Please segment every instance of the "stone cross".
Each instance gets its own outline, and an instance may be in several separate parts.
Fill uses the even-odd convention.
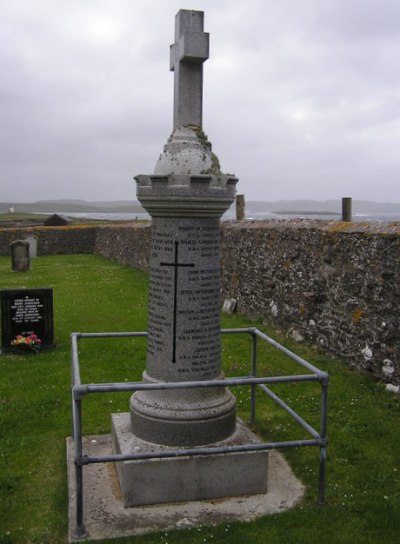
[[[175,23],[175,43],[170,46],[170,70],[174,72],[174,129],[179,126],[191,126],[202,127],[203,66],[203,62],[209,58],[209,34],[204,32],[204,12],[189,10],[180,10],[176,16]]]

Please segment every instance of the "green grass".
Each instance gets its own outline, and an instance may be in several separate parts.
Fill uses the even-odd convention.
[[[54,289],[55,350],[27,356],[5,355],[0,356],[0,543],[61,543],[67,540],[67,502],[65,438],[71,434],[70,377],[70,332],[144,330],[146,326],[148,277],[144,274],[96,256],[58,256],[33,259],[31,272],[11,273],[9,258],[0,258],[0,288],[50,287]],[[362,543],[399,543],[400,525],[400,461],[399,398],[386,392],[383,385],[366,376],[350,370],[343,363],[317,353],[305,347],[291,344],[279,332],[265,331],[331,375],[329,409],[329,437],[326,505],[317,506],[318,454],[316,447],[287,450],[285,454],[296,474],[306,485],[306,496],[293,510],[249,523],[232,523],[214,527],[169,532],[103,542],[146,544],[201,544],[213,542],[245,543]],[[83,382],[138,380],[145,365],[145,341],[141,339],[121,339],[117,340],[80,341],[80,356]],[[258,396],[256,431],[265,438],[275,441],[307,437],[284,413],[263,396]],[[108,433],[110,429],[110,414],[119,410],[126,412],[129,394],[95,395],[84,401],[84,434]],[[313,384],[277,385],[275,390],[312,423],[319,425],[319,387]],[[243,335],[223,338],[223,362],[225,375],[244,375],[249,373],[250,341]],[[270,375],[296,373],[297,368],[269,346],[259,350],[260,372]],[[247,387],[233,390],[237,396],[239,413],[245,420],[249,417],[249,392]],[[248,327],[249,321],[237,315],[224,318],[224,327]]]
[[[26,212],[16,212],[12,213],[6,212],[2,212],[4,213],[0,213],[0,227],[1,223],[11,221],[20,221],[24,220],[41,221],[45,220],[51,214],[37,214]]]

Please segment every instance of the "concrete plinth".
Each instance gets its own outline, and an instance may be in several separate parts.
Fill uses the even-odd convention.
[[[263,493],[267,492],[268,453],[265,451],[218,454],[205,456],[170,458],[120,462],[116,463],[124,503],[125,507],[150,504],[169,503]],[[173,447],[153,444],[140,439],[131,433],[130,414],[112,414],[112,435],[113,453],[154,452],[178,449]],[[259,443],[258,438],[238,419],[235,433],[230,437],[212,446],[229,446],[254,443]]]
[[[84,512],[85,524],[88,534],[84,539],[89,541],[133,536],[160,531],[200,527],[235,521],[249,522],[262,516],[281,513],[295,505],[304,494],[304,486],[296,478],[282,455],[273,449],[268,456],[268,493],[219,499],[214,499],[181,503],[152,505],[124,508],[117,477],[113,463],[90,464],[84,467]],[[68,437],[67,442],[67,455],[69,506],[69,542],[76,542],[74,535],[76,523],[76,498],[74,460],[74,442]],[[93,456],[109,455],[111,451],[111,435],[97,435],[83,437],[83,449],[86,454]]]

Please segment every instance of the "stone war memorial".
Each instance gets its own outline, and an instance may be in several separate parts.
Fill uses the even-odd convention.
[[[224,377],[221,366],[221,288],[220,217],[235,200],[237,177],[223,174],[202,127],[203,65],[209,56],[209,36],[204,30],[204,13],[199,11],[179,10],[175,22],[175,40],[170,49],[170,68],[174,73],[173,131],[156,163],[154,173],[136,176],[138,199],[153,219],[149,268],[150,276],[147,332],[115,333],[73,333],[71,337],[73,438],[67,438],[70,540],[124,536],[166,529],[218,523],[227,520],[248,520],[294,506],[305,490],[281,455],[270,450],[285,447],[316,446],[320,448],[319,501],[323,503],[326,447],[326,411],[327,375],[287,350],[254,327],[225,332],[250,334],[249,373],[243,377]],[[147,339],[146,366],[142,381],[117,384],[82,384],[80,380],[78,340],[85,338],[108,337],[141,336]],[[259,386],[312,435],[312,439],[264,443],[237,415],[233,386],[245,385],[251,389],[251,421],[255,422],[256,401],[255,386]],[[316,431],[264,385],[285,381],[315,381],[321,384],[321,432]],[[82,401],[88,393],[132,392],[126,412],[111,414],[111,435],[82,436]],[[307,375],[283,377],[257,377],[257,337],[279,348],[307,370]],[[115,470],[104,468],[112,463]]]
[[[216,169],[210,144],[202,131],[202,96],[203,64],[209,56],[209,35],[203,31],[203,12],[181,10],[176,17],[175,43],[170,48],[170,67],[174,72],[174,125],[172,134],[158,160],[153,175],[136,176],[138,199],[152,217],[152,242],[150,260],[150,276],[147,360],[144,381],[151,383],[221,379],[220,302],[220,218],[234,200],[237,180],[234,176],[224,175]],[[244,443],[257,440],[247,428],[236,423],[236,403],[234,395],[223,387],[136,392],[132,397],[129,414],[113,416],[113,451],[126,453],[137,448],[153,451],[155,446],[193,447],[213,443]],[[265,492],[267,487],[267,452],[254,452],[190,459],[176,459],[137,463],[127,462],[118,464],[118,472],[125,503],[129,506],[141,504],[212,498],[233,495]]]

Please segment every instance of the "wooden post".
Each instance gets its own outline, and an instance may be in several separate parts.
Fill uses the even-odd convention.
[[[350,197],[343,197],[342,200],[342,221],[351,222],[352,220],[352,198]]]
[[[245,219],[245,197],[243,194],[239,194],[237,195],[236,196],[236,220],[240,221]]]

